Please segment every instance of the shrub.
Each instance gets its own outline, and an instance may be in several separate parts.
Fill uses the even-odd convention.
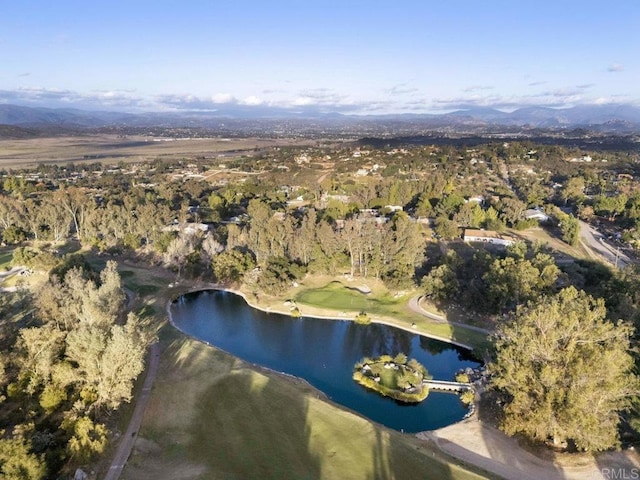
[[[470,389],[468,389],[462,392],[461,391],[460,398],[461,402],[465,404],[465,405],[469,405],[473,403],[475,399],[475,395],[473,391]]]
[[[285,289],[291,286],[293,282],[303,277],[306,271],[305,267],[299,265],[294,262],[289,261],[286,257],[270,257],[258,280],[258,285],[260,289],[266,292],[271,292]]]
[[[243,277],[245,273],[251,270],[255,267],[255,263],[251,254],[235,248],[230,250],[226,250],[215,257],[212,264],[214,275],[218,281],[238,281]]]
[[[45,411],[49,413],[54,411],[61,403],[65,401],[67,397],[66,393],[64,389],[53,384],[48,384],[44,389],[40,397],[40,405]]]
[[[132,233],[126,233],[123,242],[124,246],[133,250],[134,250],[138,249],[141,245],[142,244],[142,240],[140,236],[136,234]]]
[[[73,429],[73,435],[70,439],[67,447],[70,454],[80,462],[87,462],[95,455],[100,454],[104,451],[108,443],[108,429],[102,424],[95,424],[89,417],[81,417],[76,422]]]
[[[25,247],[17,247],[13,252],[12,261],[12,265],[17,266],[24,266],[28,267],[32,266],[32,260],[36,257],[37,253]]]
[[[398,353],[394,359],[394,361],[396,364],[403,365],[407,363],[407,357],[404,353],[400,352],[401,353]]]
[[[367,313],[363,311],[359,312],[354,319],[356,323],[364,325],[372,323],[371,322],[371,320]]]
[[[519,231],[525,230],[539,226],[539,224],[538,220],[534,219],[527,219],[523,220],[519,220],[515,223],[514,228]]]
[[[12,225],[2,231],[2,238],[5,243],[10,244],[17,244],[22,242],[26,240],[26,234],[23,229]]]
[[[69,270],[76,268],[79,269],[85,276],[94,277],[95,279],[95,272],[83,254],[69,254],[64,256],[61,262],[52,269],[49,274],[57,276],[62,281]]]

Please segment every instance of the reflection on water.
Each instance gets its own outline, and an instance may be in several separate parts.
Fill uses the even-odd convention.
[[[351,378],[353,365],[365,356],[392,355],[402,352],[423,364],[435,379],[452,380],[457,369],[478,366],[466,351],[446,343],[422,337],[407,331],[380,324],[361,325],[348,321],[335,321],[305,318],[296,319],[282,315],[262,312],[249,307],[242,298],[232,293],[217,291],[205,291],[186,295],[171,306],[174,323],[185,333],[205,341],[246,361],[303,378],[322,391],[335,402],[389,427],[407,432],[415,432],[439,428],[460,420],[467,411],[456,395],[431,391],[426,400],[416,405],[402,404],[367,390],[355,383]]]

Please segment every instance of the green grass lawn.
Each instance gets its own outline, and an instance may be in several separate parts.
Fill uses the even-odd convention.
[[[13,254],[13,247],[9,248],[5,248],[0,250],[0,269],[8,269],[10,268],[10,264],[12,260]]]
[[[488,341],[484,334],[457,326],[440,322],[435,322],[424,316],[414,312],[408,308],[408,301],[412,295],[408,294],[395,298],[387,293],[376,293],[364,294],[353,288],[344,286],[341,282],[334,281],[322,287],[302,290],[294,298],[299,304],[328,309],[340,312],[344,311],[352,313],[364,311],[375,319],[376,316],[391,319],[393,323],[406,328],[414,324],[416,333],[422,332],[459,342],[481,350],[487,349]]]
[[[159,286],[150,284],[139,284],[134,281],[125,280],[124,283],[125,287],[133,291],[142,297],[144,297],[158,292],[160,288]]]
[[[163,341],[168,347],[163,353],[161,368],[140,431],[140,440],[122,475],[122,479],[157,480],[180,478],[205,479],[215,478],[234,479],[430,479],[472,480],[482,477],[452,463],[428,443],[373,424],[359,416],[341,409],[319,398],[318,393],[304,382],[250,369],[232,357],[195,341],[172,335]]]
[[[128,289],[132,291],[141,297],[146,297],[150,295],[158,293],[162,287],[166,285],[167,281],[161,278],[154,276],[153,273],[143,268],[126,266],[124,270],[120,270],[120,275],[124,285]]]
[[[295,298],[296,302],[341,311],[364,311],[369,314],[385,315],[395,312],[399,313],[408,299],[404,296],[396,298],[390,295],[375,296],[370,293],[368,294],[362,293],[354,288],[347,287],[339,282],[332,282],[321,288],[306,290],[299,293]]]

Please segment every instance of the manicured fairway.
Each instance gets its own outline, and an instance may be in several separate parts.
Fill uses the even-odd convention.
[[[163,361],[140,433],[142,439],[124,471],[123,479],[157,480],[183,478],[270,479],[474,479],[482,477],[451,464],[427,443],[375,425],[360,417],[336,407],[320,398],[317,392],[303,382],[253,370],[231,357],[203,344],[183,338],[176,338],[163,353]]]
[[[416,333],[427,333],[443,339],[450,339],[477,348],[481,351],[487,348],[488,344],[486,335],[473,330],[442,322],[435,322],[409,309],[408,304],[411,294],[395,297],[387,293],[374,292],[367,294],[362,293],[354,287],[346,286],[339,282],[333,281],[322,287],[303,290],[296,295],[294,299],[299,304],[333,311],[337,313],[346,312],[351,316],[355,313],[363,311],[375,319],[377,317],[388,319],[387,323],[407,328],[415,324]]]
[[[358,291],[356,287],[347,287],[338,282],[332,282],[321,288],[302,291],[296,296],[295,300],[300,303],[307,304],[319,307],[342,311],[364,311],[370,314],[387,314],[402,310],[402,305],[408,301],[406,297],[393,298],[390,294],[381,296],[372,294],[366,294]]]

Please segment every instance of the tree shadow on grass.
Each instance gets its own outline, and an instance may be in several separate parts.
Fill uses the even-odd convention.
[[[624,451],[604,452],[594,456],[598,472],[604,480],[618,478],[625,479],[640,478],[640,460],[637,453],[629,450]],[[599,478],[594,475],[593,478]]]
[[[577,477],[567,477],[555,454],[541,445],[537,445],[520,436],[509,437],[497,428],[504,421],[504,409],[501,397],[493,390],[487,390],[482,394],[480,402],[477,406],[476,420],[480,435],[479,442],[484,445],[485,454],[481,456],[469,451],[464,452],[471,462],[475,455],[479,462],[487,461],[508,478],[519,476],[524,479],[537,478],[544,478],[550,480],[558,480]],[[588,476],[583,478],[592,478]]]
[[[420,480],[466,480],[484,478],[484,477],[464,468],[456,466],[450,462],[454,460],[442,455],[435,444],[393,431],[387,431],[379,429],[375,431],[374,453],[374,471],[373,480],[390,480],[395,479],[409,480],[413,479]]]
[[[195,461],[207,464],[216,478],[237,479],[318,479],[321,474],[320,458],[310,451],[310,430],[307,423],[308,411],[308,400],[285,382],[275,382],[267,376],[246,370],[239,370],[225,376],[201,394],[196,407],[198,414],[194,417],[198,420],[191,427],[191,442],[188,453]]]

